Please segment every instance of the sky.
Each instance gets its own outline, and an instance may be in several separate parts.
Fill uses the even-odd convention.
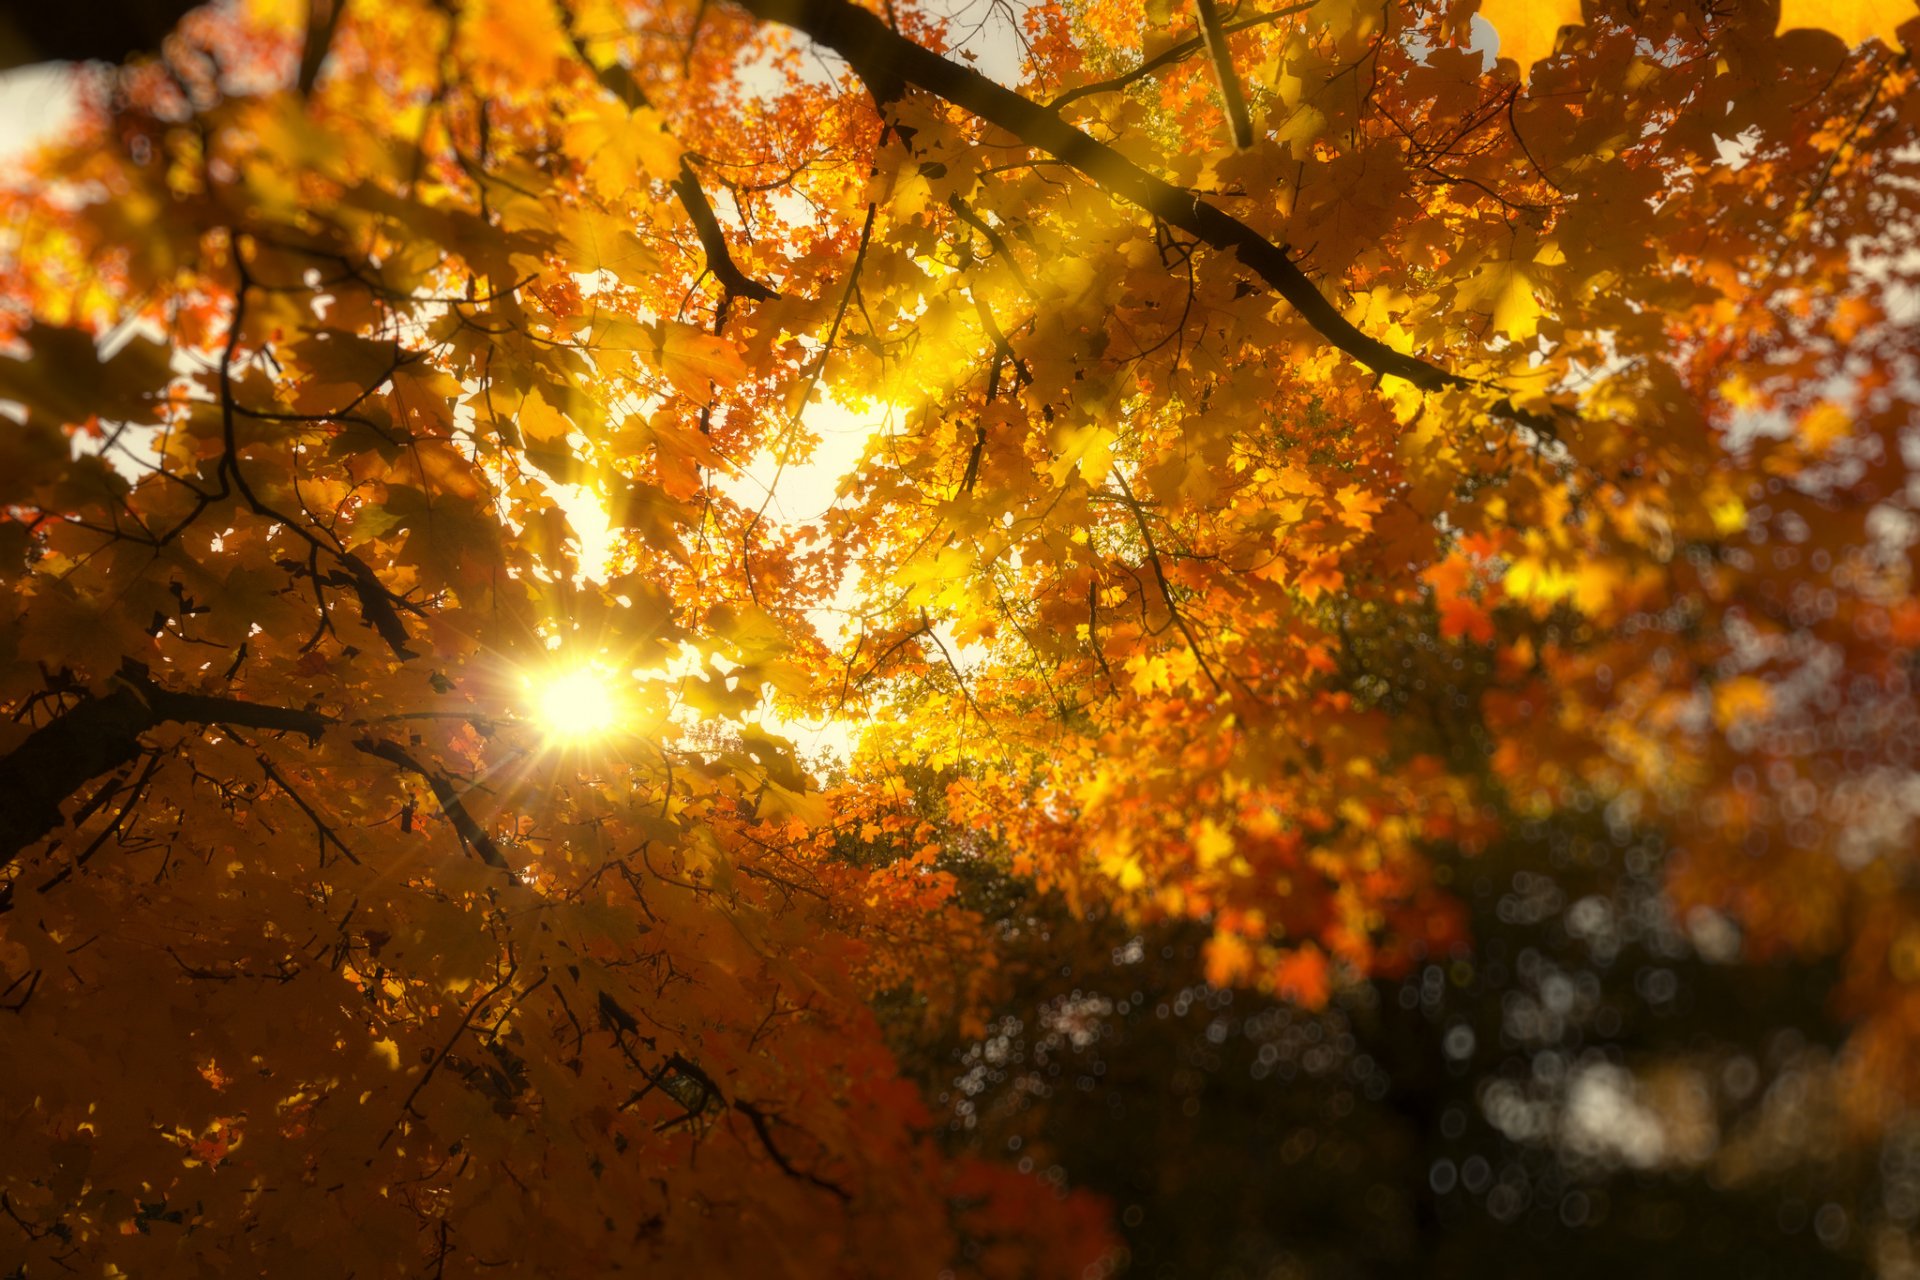
[[[58,63],[10,70],[0,74],[0,174],[0,182],[11,182],[15,176],[12,171],[22,157],[39,141],[55,134],[71,119],[73,110],[69,68]]]

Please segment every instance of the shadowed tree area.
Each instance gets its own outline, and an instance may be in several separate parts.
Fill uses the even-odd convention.
[[[950,1141],[1098,1191],[1116,1205],[1132,1274],[1148,1276],[1351,1276],[1484,1273],[1492,1258],[1510,1275],[1853,1276],[1876,1260],[1896,1274],[1920,1195],[1915,1132],[1902,1126],[1865,1145],[1842,1142],[1834,1078],[1838,1030],[1822,1011],[1831,973],[1734,963],[1714,921],[1697,940],[1672,921],[1645,869],[1650,850],[1538,831],[1464,869],[1476,945],[1391,981],[1348,990],[1319,1012],[1212,987],[1196,976],[1204,937],[1188,927],[1137,932],[1117,920],[1076,921],[1055,902],[1001,903],[1015,977],[978,1038],[918,1046],[906,1055],[950,1114]],[[1578,858],[1544,856],[1548,844],[1582,849]]]

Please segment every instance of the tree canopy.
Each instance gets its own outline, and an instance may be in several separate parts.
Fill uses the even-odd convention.
[[[1578,1160],[1711,1172],[1698,1195],[1774,1176],[1790,1146],[1850,1159],[1883,1207],[1809,1219],[1822,1247],[1910,1276],[1920,1185],[1889,1172],[1920,1061],[1915,379],[1920,168],[1912,1],[1310,0],[1269,7],[1055,0],[954,10],[902,0],[246,0],[189,14],[152,54],[79,76],[80,116],[0,197],[0,1167],[0,1266],[16,1274],[1066,1276],[1223,1269],[1141,1236],[1154,1177],[1213,1148],[1198,1100],[1225,1061],[1254,1126],[1246,1211],[1311,1126],[1388,1099],[1448,1143],[1533,1144],[1532,1165],[1346,1130],[1318,1194],[1384,1258],[1476,1196],[1495,1220],[1601,1221]],[[1030,1032],[1102,1102],[1087,1114],[1003,1068]],[[859,429],[860,455],[817,504],[790,480],[832,432]],[[1820,1029],[1818,1134],[1779,1137],[1811,1092],[1807,1038],[1736,1046],[1785,1025]],[[1287,1274],[1362,1274],[1295,1240]]]

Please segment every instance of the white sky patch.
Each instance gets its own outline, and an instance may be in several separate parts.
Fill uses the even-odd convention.
[[[783,468],[771,448],[762,451],[731,475],[717,476],[716,487],[739,504],[754,510],[767,503],[766,517],[788,524],[816,524],[835,504],[839,484],[863,457],[869,439],[886,425],[887,411],[883,408],[863,415],[828,399],[808,405],[801,416],[802,425],[820,441],[805,459],[788,461]]]
[[[764,508],[767,520],[799,527],[819,525],[838,501],[839,486],[864,457],[870,440],[888,426],[892,411],[883,405],[862,414],[828,398],[805,407],[800,422],[819,442],[805,458],[781,466],[773,449],[765,449],[731,474],[716,476],[715,487],[750,511]],[[795,720],[777,716],[763,708],[757,720],[767,730],[792,739],[805,756],[847,761],[857,740],[859,725],[829,715],[812,720]],[[830,645],[845,641],[861,587],[857,566],[844,574],[831,600],[809,612],[809,622]]]
[[[1715,137],[1720,162],[1737,171],[1745,167],[1762,137],[1760,130],[1755,126],[1732,138]]]
[[[928,10],[945,12],[951,24],[950,33],[956,42],[954,56],[984,75],[1006,87],[1013,88],[1022,80],[1025,48],[1020,25],[1028,5],[1024,0],[949,0],[944,4],[926,4]]]
[[[596,584],[604,584],[608,579],[619,541],[605,506],[591,490],[577,485],[567,485],[548,480],[545,486],[548,494],[564,513],[575,538],[577,577]]]
[[[11,167],[36,148],[56,136],[73,121],[77,113],[75,70],[68,64],[45,64],[18,68],[0,74],[0,165]],[[0,184],[12,185],[20,179],[17,171],[0,175]]]
[[[719,478],[717,487],[744,506],[758,511],[764,502],[766,518],[788,525],[818,524],[834,506],[840,484],[863,458],[871,438],[889,426],[896,411],[884,405],[864,414],[849,409],[828,397],[806,406],[801,422],[820,442],[804,460],[780,465],[773,446],[740,465],[736,475]],[[1023,81],[1027,49],[1022,24],[1030,0],[927,0],[920,9],[947,17],[952,47],[946,56],[1010,89]],[[853,632],[860,584],[857,568],[845,574],[830,602],[810,612],[810,622],[829,644],[848,640]],[[827,720],[813,727],[769,719],[766,727],[798,737],[803,748],[825,750],[844,760],[849,753],[856,726]],[[934,631],[962,675],[986,657],[982,645],[961,646],[944,622]],[[823,74],[837,74],[845,64],[829,51],[816,48]],[[796,203],[794,218],[801,221],[810,213]]]

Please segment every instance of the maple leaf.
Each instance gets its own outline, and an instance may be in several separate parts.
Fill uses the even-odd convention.
[[[681,394],[696,402],[705,403],[717,388],[726,389],[747,375],[747,370],[735,345],[723,339],[678,322],[666,322],[659,327],[656,353],[661,369]]]
[[[1851,47],[1876,38],[1891,48],[1903,48],[1898,33],[1900,28],[1920,15],[1920,7],[1911,0],[1782,0],[1778,25],[1780,31],[1802,28],[1815,28],[1833,32]]]
[[[85,331],[42,324],[33,327],[23,337],[29,349],[24,357],[0,357],[0,395],[27,406],[35,423],[56,427],[84,424],[92,419],[139,419],[151,413],[172,373],[167,367],[164,346],[150,337],[139,335],[109,356],[102,355],[95,337]]]
[[[573,424],[560,412],[548,403],[537,388],[529,392],[521,404],[516,423],[521,433],[528,439],[541,443],[563,442],[573,429]]]
[[[1511,256],[1484,264],[1460,285],[1456,300],[1460,308],[1488,312],[1495,330],[1519,341],[1534,337],[1544,310],[1539,296],[1551,275],[1551,268],[1565,259],[1551,242],[1537,246],[1524,237],[1516,241]]]
[[[613,99],[600,97],[579,108],[567,121],[567,147],[583,160],[589,180],[602,192],[615,193],[627,190],[638,180],[670,181],[677,175],[682,149],[668,132],[659,114],[645,107],[629,109]]]
[[[1236,935],[1216,933],[1205,942],[1205,963],[1208,982],[1220,987],[1231,987],[1242,983],[1253,972],[1254,960],[1252,949],[1244,939]]]
[[[1273,982],[1275,987],[1309,1008],[1318,1008],[1326,1004],[1332,990],[1328,959],[1318,948],[1308,945],[1285,952],[1275,967]]]
[[[1559,33],[1565,27],[1583,25],[1581,0],[1481,0],[1479,12],[1499,35],[1498,55],[1515,60],[1522,83],[1529,79],[1533,65],[1554,52]]]
[[[1764,718],[1773,705],[1773,695],[1765,681],[1751,676],[1740,676],[1716,684],[1712,694],[1713,714],[1716,723],[1724,729]]]
[[[1486,610],[1477,602],[1465,595],[1455,595],[1444,599],[1440,606],[1439,627],[1441,636],[1448,639],[1467,639],[1475,643],[1488,644],[1494,639],[1495,631],[1492,619]]]
[[[1830,401],[1822,401],[1802,416],[1797,426],[1797,434],[1808,449],[1815,453],[1824,453],[1851,432],[1852,416],[1845,407]]]

